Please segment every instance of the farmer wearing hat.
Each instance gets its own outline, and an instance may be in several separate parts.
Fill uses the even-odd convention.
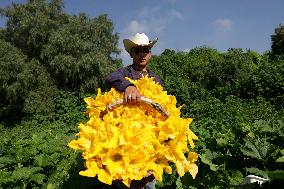
[[[118,91],[124,92],[124,98],[125,102],[130,103],[135,103],[141,101],[141,95],[137,89],[134,84],[127,80],[126,81],[125,76],[134,80],[137,80],[144,76],[148,75],[150,77],[154,77],[155,81],[162,85],[162,82],[158,76],[153,72],[146,67],[151,57],[151,49],[157,41],[157,39],[150,41],[148,37],[143,33],[137,33],[130,39],[124,39],[123,41],[125,49],[133,60],[133,64],[122,68],[118,69],[107,77],[106,82],[107,86],[114,87]]]
[[[133,62],[131,65],[124,67],[118,69],[107,77],[106,82],[107,86],[113,87],[118,91],[124,92],[124,101],[127,103],[136,103],[141,101],[141,95],[133,83],[132,83],[124,78],[127,77],[132,79],[137,80],[144,76],[148,75],[149,77],[153,77],[156,82],[162,85],[162,82],[158,76],[153,72],[146,67],[151,57],[151,49],[157,41],[157,39],[152,41],[149,40],[148,36],[143,33],[137,33],[130,39],[124,39],[123,41],[125,49],[133,60]],[[155,187],[156,181],[152,173],[147,174],[142,180],[132,182],[130,188],[137,188],[154,189]]]

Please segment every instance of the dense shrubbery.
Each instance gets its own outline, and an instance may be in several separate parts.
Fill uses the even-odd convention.
[[[119,53],[117,46],[118,40],[118,35],[113,32],[113,24],[105,14],[91,19],[84,14],[71,16],[62,11],[63,4],[61,0],[53,0],[48,3],[44,0],[30,1],[25,4],[13,4],[9,7],[0,10],[0,14],[7,17],[7,24],[6,28],[1,29],[0,41],[1,55],[1,76],[0,80],[1,86],[1,106],[0,115],[1,119],[7,119],[13,112],[19,119],[23,116],[21,112],[28,113],[37,113],[52,112],[54,108],[54,101],[52,100],[59,90],[71,91],[78,93],[94,92],[99,87],[104,88],[103,78],[117,67],[121,65],[121,60],[112,58],[112,56]]]
[[[66,143],[73,138],[74,127],[61,122],[57,122],[41,124],[35,121],[33,122],[24,122],[11,129],[5,129],[1,128],[0,161],[0,188],[37,188],[41,187],[54,188],[58,188],[68,179],[70,170],[76,165],[76,156],[78,155],[68,148],[66,147]]]
[[[194,118],[192,129],[200,138],[196,148],[200,156],[199,172],[197,180],[192,180],[189,175],[182,178],[171,177],[171,181],[166,179],[162,186],[168,184],[172,187],[189,188],[229,188],[240,184],[246,175],[253,174],[274,180],[284,180],[283,148],[284,138],[284,113],[283,108],[284,80],[283,59],[271,60],[267,54],[260,55],[252,51],[244,52],[240,49],[230,49],[224,53],[205,47],[192,49],[189,53],[168,50],[153,59],[150,65],[152,69],[160,74],[165,84],[166,90],[177,97],[179,102],[187,106],[183,109],[183,116]]]
[[[40,0],[21,5],[15,4],[8,8],[1,9],[1,14],[8,17],[7,27],[0,29],[0,182],[0,188],[113,188],[95,180],[79,176],[78,172],[83,169],[81,157],[66,146],[77,131],[76,125],[84,120],[85,105],[82,101],[83,97],[95,94],[97,87],[104,88],[103,81],[104,77],[121,64],[121,60],[113,59],[112,53],[118,54],[117,44],[118,35],[113,33],[113,23],[104,15],[91,19],[85,15],[71,16],[62,11],[62,0],[48,1]],[[272,52],[265,54],[259,54],[251,50],[231,49],[223,53],[211,48],[203,47],[194,48],[188,52],[177,52],[168,49],[151,60],[150,66],[162,79],[168,92],[176,97],[179,103],[187,105],[183,108],[183,116],[194,118],[191,128],[200,137],[195,150],[200,154],[199,165],[199,174],[194,181],[189,175],[179,178],[174,170],[173,175],[165,175],[164,182],[158,184],[158,188],[228,188],[235,185],[239,185],[246,175],[253,174],[276,180],[284,180],[284,148],[284,112],[283,107],[284,87],[283,28],[281,25],[272,36],[273,45]]]
[[[184,100],[204,99],[209,96],[213,96],[223,101],[227,96],[232,95],[236,96],[242,99],[255,99],[258,97],[262,97],[273,104],[282,109],[283,107],[284,58],[279,57],[277,60],[271,60],[269,54],[265,54],[261,55],[250,50],[245,52],[241,49],[229,49],[228,52],[222,53],[218,52],[217,50],[205,47],[201,47],[193,49],[189,52],[175,52],[171,50],[166,50],[159,56],[155,57],[152,61],[151,68],[159,74],[164,82],[167,90],[179,97],[179,102],[184,103]]]
[[[34,59],[29,61],[25,55],[21,51],[14,47],[10,44],[0,39],[0,95],[1,99],[0,104],[0,116],[3,120],[10,121],[12,119],[16,119],[20,117],[25,113],[30,113],[45,112],[49,113],[54,110],[55,103],[54,105],[53,99],[57,93],[56,87],[50,82],[51,78],[42,65],[40,65],[38,61]]]

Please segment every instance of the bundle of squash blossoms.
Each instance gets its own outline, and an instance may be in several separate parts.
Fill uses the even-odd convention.
[[[163,172],[172,173],[172,169],[170,165],[175,165],[177,172],[181,177],[188,171],[194,179],[199,169],[195,163],[198,158],[197,153],[193,152],[194,145],[193,140],[198,140],[198,137],[188,128],[193,119],[189,118],[181,118],[180,108],[176,108],[176,97],[167,94],[160,85],[156,83],[153,79],[146,76],[136,81],[129,79],[137,88],[142,95],[161,105],[171,116],[167,117],[147,103],[129,104],[123,104],[108,111],[107,106],[123,98],[123,94],[113,89],[103,94],[99,90],[95,99],[90,97],[84,99],[87,104],[89,120],[85,123],[79,123],[80,132],[76,135],[79,136],[76,140],[72,140],[68,145],[74,149],[78,149],[83,151],[82,155],[85,160],[85,165],[86,169],[78,174],[89,177],[97,177],[102,182],[111,185],[113,180],[121,180],[125,185],[129,187],[132,180],[140,180],[150,172],[155,176],[156,180],[162,181]]]

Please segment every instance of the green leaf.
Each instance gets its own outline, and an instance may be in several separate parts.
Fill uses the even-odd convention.
[[[196,189],[196,187],[190,185],[190,182],[186,182],[187,180],[188,179],[184,178],[189,176],[189,179],[190,177],[192,181],[192,177],[188,175],[186,177],[186,175],[182,177],[179,176],[176,181],[176,189]]]
[[[181,179],[179,176],[176,181],[176,189],[183,189],[183,185],[181,181]]]
[[[200,158],[203,163],[209,165],[211,170],[213,171],[217,171],[218,165],[212,163],[212,161],[217,154],[213,152],[213,153],[209,150],[207,149],[205,153],[199,155]]]
[[[280,157],[275,161],[278,162],[282,162],[283,164],[284,160],[284,156]]]
[[[216,141],[218,145],[223,146],[227,145],[228,143],[227,139],[225,138],[217,138]]]
[[[12,176],[11,178],[11,173],[7,171],[3,170],[0,170],[0,187],[3,182],[4,184],[10,182],[14,181],[13,180]]]
[[[243,176],[241,172],[237,170],[233,170],[235,171],[232,171],[231,177],[229,177],[230,186],[231,185],[239,185],[243,180]]]
[[[268,173],[269,172],[265,171],[259,169],[255,167],[251,167],[253,168],[246,168],[246,171],[253,174],[266,178],[269,178]]]
[[[244,155],[252,157],[262,161],[266,161],[267,157],[268,157],[275,152],[276,148],[264,139],[254,138],[246,138],[244,139],[245,145],[240,148],[240,149]]]
[[[32,180],[39,184],[43,184],[45,182],[43,180],[47,177],[43,174],[38,173],[36,174],[31,175],[30,180]]]

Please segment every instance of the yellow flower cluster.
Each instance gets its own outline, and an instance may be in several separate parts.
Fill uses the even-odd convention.
[[[79,173],[81,175],[91,177],[97,176],[100,181],[111,185],[113,180],[121,180],[126,186],[130,186],[131,180],[140,180],[144,177],[151,171],[158,181],[162,181],[163,170],[171,175],[172,171],[169,162],[175,164],[178,174],[182,176],[188,171],[194,179],[199,169],[195,163],[198,158],[197,154],[188,148],[188,143],[191,149],[195,147],[193,141],[199,138],[189,129],[189,125],[193,120],[189,118],[185,119],[180,117],[180,108],[176,108],[176,101],[175,97],[167,94],[160,85],[154,82],[153,78],[144,77],[136,81],[129,79],[137,88],[142,95],[161,105],[170,115],[168,118],[148,104],[144,103],[140,103],[135,105],[128,104],[124,104],[106,112],[107,105],[111,104],[118,100],[123,98],[123,94],[113,89],[103,94],[99,91],[95,99],[89,97],[84,99],[87,104],[89,120],[87,123],[79,125],[80,131],[78,134],[79,138],[70,142],[69,147],[82,150],[85,161],[86,170]]]

